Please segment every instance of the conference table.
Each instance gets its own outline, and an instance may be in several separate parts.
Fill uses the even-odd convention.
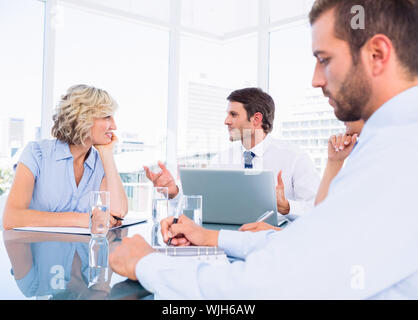
[[[90,283],[89,252],[90,235],[55,233],[10,230],[0,231],[0,300],[19,300],[23,299],[40,300],[87,300],[108,299],[112,300],[127,299],[150,299],[154,297],[136,281],[132,281],[113,272],[110,267],[106,272],[106,279]],[[123,238],[139,234],[144,237],[147,242],[153,245],[163,245],[158,224],[153,224],[147,216],[147,221],[142,223],[109,231],[107,235],[109,253],[113,251],[120,243]],[[237,226],[206,224],[203,226],[212,229],[236,229]]]

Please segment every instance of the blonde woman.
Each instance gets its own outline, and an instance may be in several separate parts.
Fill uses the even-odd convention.
[[[29,143],[23,151],[16,168],[15,178],[9,194],[4,213],[3,224],[5,229],[28,226],[62,226],[89,227],[89,193],[93,190],[106,190],[110,192],[111,202],[111,216],[122,217],[126,215],[128,208],[127,198],[114,161],[113,150],[117,137],[112,133],[117,128],[113,117],[117,105],[108,93],[104,90],[85,85],[77,85],[68,89],[67,93],[61,98],[56,113],[53,118],[54,122],[52,130],[53,140],[43,140]],[[111,217],[111,226],[118,224],[117,220]]]

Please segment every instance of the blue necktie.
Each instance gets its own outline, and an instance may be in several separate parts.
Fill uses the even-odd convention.
[[[248,169],[252,169],[253,167],[252,161],[255,156],[255,154],[253,152],[249,151],[245,151],[244,154],[244,168]]]

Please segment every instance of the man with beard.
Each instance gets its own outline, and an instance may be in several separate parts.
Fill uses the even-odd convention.
[[[315,205],[317,205],[323,201],[328,194],[329,187],[332,181],[344,165],[344,162],[350,154],[357,142],[358,137],[364,125],[364,120],[358,120],[356,121],[345,121],[344,124],[346,129],[345,133],[341,133],[336,135],[332,135],[328,140],[328,160],[315,199]],[[249,231],[256,232],[266,230],[282,230],[263,221],[259,222],[253,222],[242,225],[239,229],[241,231]]]
[[[337,117],[343,121],[366,120],[361,137],[341,171],[331,184],[327,198],[302,219],[298,220],[282,231],[242,232],[205,230],[182,215],[175,225],[171,217],[161,222],[164,241],[173,236],[172,245],[180,245],[187,242],[196,245],[221,246],[229,256],[239,257],[243,260],[223,265],[211,265],[201,261],[180,261],[157,253],[138,235],[124,240],[110,257],[111,266],[117,272],[140,281],[147,290],[154,293],[156,298],[197,299],[393,299],[418,297],[418,217],[416,207],[416,195],[418,176],[418,142],[415,135],[418,130],[418,19],[418,3],[414,0],[316,0],[310,13],[313,52],[317,60],[313,81],[313,87],[320,87],[329,98]],[[365,29],[351,28],[352,9],[360,6],[364,11]]]
[[[327,164],[322,177],[315,200],[315,205],[317,205],[325,199],[328,193],[329,188],[332,181],[340,171],[343,166],[345,161],[356,144],[360,133],[364,125],[364,120],[358,120],[356,121],[348,121],[343,123],[346,127],[346,131],[344,134],[332,135],[328,141],[328,157]],[[282,230],[265,222],[253,222],[242,225],[239,230],[242,231],[249,231],[256,232],[266,230]]]

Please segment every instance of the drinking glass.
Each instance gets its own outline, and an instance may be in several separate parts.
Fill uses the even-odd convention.
[[[197,225],[201,226],[202,224],[202,196],[200,195],[187,195],[183,196],[183,214],[185,215],[196,223]]]
[[[90,232],[93,237],[105,237],[109,229],[110,223],[110,193],[107,191],[91,191],[90,196],[90,217],[89,222]]]

